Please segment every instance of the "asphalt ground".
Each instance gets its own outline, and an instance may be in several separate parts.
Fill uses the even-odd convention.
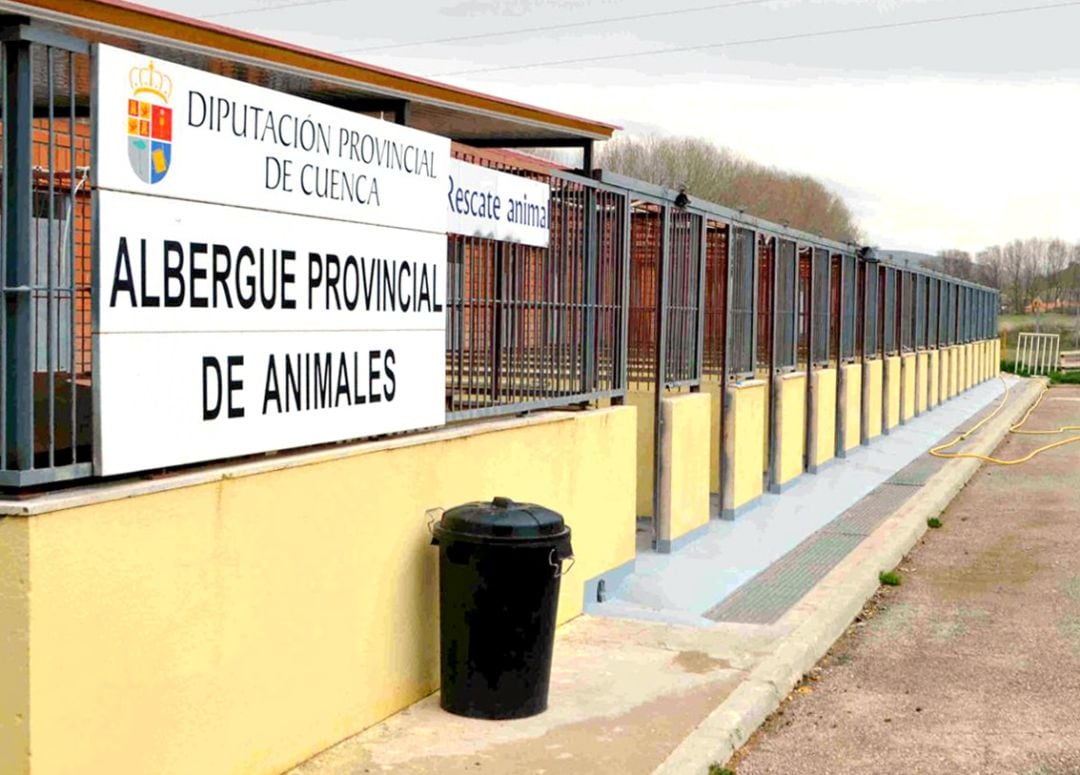
[[[984,464],[942,515],[943,528],[929,531],[899,566],[904,583],[875,594],[854,624],[727,766],[739,775],[821,773],[935,773],[1074,775],[1080,773],[1080,442],[1046,452],[1028,463],[1007,467]],[[1080,425],[1080,388],[1053,388],[1032,415],[1024,429],[1051,429],[1068,424]],[[1013,460],[1051,441],[1079,434],[1080,430],[1054,437],[1008,435],[994,456]]]

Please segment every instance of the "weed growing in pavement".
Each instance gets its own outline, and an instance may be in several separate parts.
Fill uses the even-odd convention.
[[[943,527],[943,522],[937,517],[930,517],[927,521],[928,527],[936,529]]]
[[[883,571],[879,573],[879,582],[884,585],[889,586],[900,586],[902,582],[902,578],[899,573],[892,571]]]
[[[709,765],[708,775],[737,775],[734,771],[724,767],[715,762]]]

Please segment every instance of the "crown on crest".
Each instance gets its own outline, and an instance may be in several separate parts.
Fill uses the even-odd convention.
[[[156,69],[152,60],[143,68],[133,67],[129,72],[129,79],[134,95],[145,93],[153,94],[168,102],[173,87],[171,78]]]

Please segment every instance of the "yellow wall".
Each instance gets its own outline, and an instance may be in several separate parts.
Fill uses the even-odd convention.
[[[909,420],[914,416],[915,402],[916,376],[915,372],[916,366],[916,354],[908,354],[903,356],[901,372],[904,383],[903,389],[902,416],[905,421]]]
[[[817,370],[813,374],[815,397],[816,451],[812,458],[812,464],[819,466],[835,457],[836,441],[836,388],[837,370],[830,368]]]
[[[845,428],[844,447],[845,451],[850,450],[860,445],[861,433],[861,396],[862,366],[860,362],[844,365],[846,385]]]
[[[924,351],[917,354],[916,358],[917,365],[916,372],[916,410],[920,413],[925,412],[928,407],[927,393],[929,380],[928,369],[929,360],[928,353]]]
[[[580,614],[585,580],[631,560],[635,552],[635,410],[625,406],[590,412],[555,413],[479,426],[466,435],[452,429],[333,452],[336,457],[273,471],[245,474],[243,467],[214,481],[14,520],[18,530],[29,533],[30,642],[33,648],[29,696],[34,775],[97,773],[115,775],[276,774],[432,692],[438,681],[437,552],[430,544],[425,509],[502,495],[544,504],[566,515],[578,563],[563,581],[559,620]],[[0,534],[5,558],[20,551],[8,517]],[[0,583],[10,590],[12,573],[4,562]]]
[[[701,389],[710,396],[710,449],[709,453],[710,469],[709,487],[711,492],[716,493],[720,491],[720,455],[722,442],[721,437],[721,396],[723,389],[723,384],[717,380],[708,378],[703,381]]]
[[[950,348],[949,367],[949,393],[950,397],[957,395],[962,389],[960,385],[959,378],[961,371],[962,350],[958,347],[954,347]]]
[[[887,421],[887,428],[891,429],[899,424],[900,412],[901,380],[901,360],[899,356],[891,356],[886,359],[885,367],[888,373]]]
[[[29,674],[30,664],[29,641],[29,523],[26,519],[0,518],[0,771],[8,775],[26,775],[29,771]]]
[[[867,429],[867,438],[871,439],[880,435],[882,431],[883,363],[881,358],[866,362],[866,373],[868,384]]]
[[[777,473],[777,482],[782,485],[796,478],[803,473],[803,461],[805,440],[806,380],[805,372],[782,376],[778,409],[778,420],[780,431],[780,469]]]
[[[939,404],[940,400],[939,394],[940,386],[940,350],[931,350],[928,354],[928,369],[927,374],[929,390],[929,408],[934,408]]]
[[[973,358],[974,354],[972,345],[970,343],[963,346],[964,353],[962,383],[963,389],[968,390],[973,384],[972,378],[973,370]]]
[[[662,435],[663,463],[661,474],[661,527],[659,539],[672,542],[709,522],[710,515],[709,481],[710,411],[711,397],[705,392],[666,397],[661,401],[664,422]]]
[[[654,446],[654,424],[655,412],[654,393],[650,391],[641,391],[629,390],[625,397],[625,404],[636,408],[637,412],[636,443],[636,515],[653,517]]]
[[[762,380],[751,380],[729,385],[727,398],[728,412],[725,422],[725,457],[732,463],[724,473],[723,502],[725,511],[737,509],[761,495],[763,491],[763,471],[762,464],[764,439],[761,430],[766,409],[768,383]]]

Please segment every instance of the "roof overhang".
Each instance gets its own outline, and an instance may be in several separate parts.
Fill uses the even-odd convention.
[[[214,24],[119,0],[0,0],[0,13],[29,17],[34,24],[45,25],[64,35],[119,46],[194,67],[220,73],[235,67],[235,76],[274,89],[364,112],[393,111],[399,103],[408,103],[408,125],[464,142],[492,145],[580,146],[594,140],[608,140],[618,127],[464,89]]]

